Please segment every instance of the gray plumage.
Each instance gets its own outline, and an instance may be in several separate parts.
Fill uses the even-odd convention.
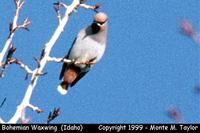
[[[71,63],[71,64],[64,63],[60,74],[60,79],[64,78],[60,85],[58,87],[58,91],[62,94],[66,94],[67,92],[68,86],[72,86],[76,84],[76,82],[80,80],[91,68],[91,67],[99,61],[102,57],[104,53],[106,47],[107,33],[107,28],[108,24],[107,19],[107,15],[101,12],[96,14],[94,18],[94,22],[89,26],[88,27],[83,29],[79,32],[70,49],[68,53],[65,57],[65,58],[73,60],[80,62],[93,62],[95,63],[90,65],[82,64],[75,64]]]

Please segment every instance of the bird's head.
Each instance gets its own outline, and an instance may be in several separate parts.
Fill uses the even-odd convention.
[[[96,14],[94,18],[94,20],[92,24],[92,28],[96,30],[94,31],[102,31],[106,30],[107,26],[108,17],[105,13],[101,12],[100,12]]]

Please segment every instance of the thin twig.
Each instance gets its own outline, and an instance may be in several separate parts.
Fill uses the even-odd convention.
[[[5,97],[0,106],[0,108],[3,106],[7,98]]]
[[[55,9],[58,20],[59,24],[61,23],[61,19],[62,19],[60,11],[61,7],[61,6],[60,2],[56,2],[58,3],[54,3],[54,9]]]
[[[0,64],[2,64],[4,57],[9,48],[9,46],[10,46],[16,30],[22,28],[26,29],[27,27],[30,23],[31,22],[27,20],[29,19],[25,19],[24,23],[19,27],[18,26],[17,22],[19,18],[19,13],[23,6],[25,1],[23,0],[14,0],[16,7],[15,15],[14,16],[13,21],[14,22],[10,23],[10,28],[9,26],[10,32],[8,38],[1,52],[0,53]]]
[[[29,103],[27,106],[28,107],[32,109],[32,110],[38,112],[36,113],[40,113],[45,112],[43,110],[38,107],[33,105]]]
[[[33,74],[33,71],[27,66],[29,65],[26,65],[21,61],[17,59],[9,59],[7,62],[7,64],[14,64],[12,63],[19,65],[20,67],[21,68],[27,72],[27,74]]]
[[[174,107],[170,107],[167,111],[168,116],[176,121],[176,123],[183,123],[183,120],[181,112],[178,108]]]
[[[33,72],[30,68],[21,61],[17,59],[13,58],[14,53],[16,50],[16,49],[13,45],[12,43],[9,50],[8,49],[8,54],[7,54],[5,63],[1,65],[3,66],[2,67],[4,70],[2,71],[2,75],[5,70],[6,67],[11,64],[16,64],[20,66],[21,68],[27,72],[27,74],[32,74]]]
[[[73,60],[62,58],[50,57],[49,56],[47,61],[50,62],[63,63],[64,62],[65,63],[69,63],[80,64],[84,64],[89,65],[96,64],[96,61],[95,63],[92,59],[92,61],[80,62]]]
[[[53,120],[60,115],[60,108],[54,108],[53,112],[50,112],[48,116],[47,123],[48,124]]]
[[[27,91],[26,91],[23,99],[12,118],[7,122],[9,123],[16,123],[22,116],[21,111],[31,104],[29,103],[33,92],[37,83],[37,81],[39,77],[38,73],[41,74],[46,64],[52,48],[62,32],[63,32],[65,26],[68,21],[69,17],[69,16],[74,10],[76,8],[80,5],[79,0],[73,0],[72,4],[69,6],[68,6],[64,16],[61,21],[61,22],[56,29],[50,40],[45,44],[44,51],[44,55],[40,61],[39,63],[40,63],[39,67],[34,70],[32,75],[30,83],[27,88]]]
[[[66,10],[64,14],[63,19],[62,17],[58,26],[50,39],[45,45],[40,58],[38,61],[38,66],[35,70],[31,70],[25,65],[20,61],[16,59],[11,58],[10,60],[9,58],[9,63],[14,63],[18,64],[27,71],[32,74],[30,82],[26,90],[25,94],[21,103],[19,104],[15,113],[12,117],[8,122],[9,123],[16,123],[20,120],[23,122],[21,123],[26,123],[30,120],[26,118],[25,114],[26,110],[28,107],[39,113],[43,111],[37,107],[30,104],[30,100],[38,80],[38,79],[40,76],[45,74],[43,71],[44,68],[47,63],[50,59],[49,56],[52,48],[57,40],[60,36],[60,35],[64,30],[64,28],[68,21],[69,17],[80,5],[80,0],[73,0],[71,4],[71,5],[68,6],[63,3],[62,6],[67,9]],[[13,23],[12,25],[11,23],[10,30],[11,32],[9,44],[10,44],[15,30],[21,28],[26,28],[30,23],[31,22],[27,19],[26,18],[24,22],[21,26],[20,24],[17,28],[17,24],[14,20]],[[15,18],[17,20],[19,16],[19,10],[21,9],[24,2],[24,1],[19,0],[15,0],[15,2],[17,9],[16,13],[17,19]],[[54,118],[60,114],[60,109],[58,108],[59,109],[54,109],[53,117],[51,118]],[[60,61],[68,61],[64,59],[62,57]],[[89,64],[93,62],[91,62],[84,62],[84,64]],[[4,121],[0,119],[0,122],[4,122]],[[0,64],[2,61],[3,60],[0,60]]]
[[[200,45],[200,36],[198,32],[194,29],[192,24],[190,23],[192,22],[188,22],[190,21],[186,19],[182,21],[180,26],[182,31],[183,31],[184,34],[191,38],[192,38],[192,40],[196,43]]]
[[[96,10],[100,8],[100,4],[95,4],[97,5],[92,6],[85,4],[80,4],[80,7],[82,7],[86,9],[90,9],[96,11],[94,12],[99,12]]]

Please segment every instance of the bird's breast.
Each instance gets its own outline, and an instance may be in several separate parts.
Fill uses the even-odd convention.
[[[86,62],[92,60],[90,59],[98,58],[102,56],[104,52],[105,46],[90,38],[86,37],[86,38],[79,40],[77,40],[77,41],[74,45],[70,53],[69,57],[70,59],[74,59],[79,62]],[[86,65],[81,65],[79,66],[83,67]]]

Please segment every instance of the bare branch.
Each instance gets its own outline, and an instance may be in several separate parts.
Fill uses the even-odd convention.
[[[18,27],[17,22],[19,18],[19,13],[23,6],[25,1],[23,0],[14,0],[15,6],[16,4],[16,9],[15,14],[13,20],[13,21],[11,24],[10,22],[9,29],[10,32],[8,38],[4,46],[4,47],[0,53],[0,63],[2,63],[5,55],[9,48],[9,46],[10,46],[15,32],[17,28]],[[27,20],[23,22],[25,22],[23,26],[27,25],[28,26],[30,24],[28,20],[24,19]]]
[[[40,60],[38,58],[34,57],[33,58],[37,64],[38,69],[40,66]],[[42,57],[42,56],[41,55],[41,57]]]
[[[14,0],[16,7],[17,8],[21,9],[24,4],[24,0]]]
[[[95,4],[97,5],[92,6],[85,4],[80,4],[80,8],[81,7],[88,9],[95,10],[93,11],[98,12],[98,11],[96,10],[100,8],[100,4]]]
[[[48,57],[47,61],[50,62],[62,63],[62,62],[66,63],[70,63],[74,62],[74,61],[67,59],[63,58],[49,57]]]
[[[182,21],[181,24],[181,29],[183,32],[183,34],[184,32],[186,36],[187,34],[187,36],[192,38],[194,42],[200,45],[200,36],[198,32],[194,30],[196,29],[193,28],[193,25],[189,22],[190,21],[186,19]]]
[[[20,66],[21,68],[27,72],[27,74],[32,74],[33,72],[30,68],[21,61],[17,59],[13,58],[12,57],[14,53],[16,50],[16,48],[12,45],[11,44],[9,51],[8,49],[8,54],[7,54],[5,63],[3,64],[2,65],[3,68],[5,69],[8,65],[12,64],[16,64]]]
[[[7,98],[5,97],[0,106],[0,108],[3,106]]]
[[[61,6],[59,1],[58,3],[54,3],[54,8],[56,12],[59,24],[61,23],[61,19],[62,19],[60,11]]]
[[[46,74],[46,73],[43,72],[43,70],[48,61],[63,62],[73,63],[78,64],[85,64],[89,65],[94,63],[94,60],[86,62],[75,62],[72,60],[65,59],[61,58],[57,59],[58,58],[50,58],[49,56],[52,48],[62,32],[64,31],[64,28],[68,21],[69,17],[77,8],[81,6],[81,5],[86,7],[85,3],[84,5],[85,0],[73,0],[71,4],[72,5],[67,6],[66,4],[60,2],[58,6],[64,7],[66,10],[63,17],[61,17],[60,11],[60,7],[55,8],[59,20],[59,24],[49,41],[46,43],[43,49],[41,54],[40,59],[37,59],[38,67],[34,70],[29,69],[29,67],[20,61],[20,60],[12,58],[12,56],[15,50],[14,47],[8,52],[7,59],[7,64],[11,64],[14,63],[18,65],[25,70],[29,74],[31,74],[31,79],[27,88],[23,99],[21,103],[19,104],[15,113],[12,117],[8,122],[9,123],[17,123],[20,119],[22,123],[28,123],[30,119],[27,119],[25,115],[27,114],[25,113],[27,108],[30,108],[38,113],[40,113],[44,111],[42,110],[36,106],[32,105],[30,102],[31,97],[37,83],[39,77]],[[10,25],[10,33],[8,39],[4,48],[0,54],[0,64],[2,64],[2,59],[3,61],[4,56],[10,45],[13,37],[16,30],[22,28],[28,30],[28,26],[30,23],[30,21],[27,17],[21,25],[17,25],[17,21],[19,16],[19,12],[22,7],[24,3],[24,0],[15,0],[16,10],[15,16],[12,23]],[[57,117],[60,113],[60,108],[55,108],[53,112],[50,113],[47,122],[48,123]],[[87,6],[87,9],[92,9],[94,10],[98,8],[98,6]],[[4,121],[0,119],[0,122],[4,122]]]
[[[16,49],[13,44],[11,44],[10,49],[8,51],[6,58],[5,64],[2,65],[3,69],[4,68],[9,64],[10,64],[10,60],[11,60],[13,55],[16,50]]]
[[[63,63],[64,62],[65,63],[69,63],[80,64],[84,64],[89,65],[96,64],[96,62],[92,60],[90,61],[84,62],[80,62],[73,60],[63,58],[49,57],[48,57],[47,61],[50,62]]]
[[[60,25],[62,17],[60,11],[63,6],[66,10],[68,7],[65,3],[61,2],[56,2],[58,3],[54,3],[54,9],[55,9],[58,20],[58,21]]]
[[[24,5],[25,1],[23,0],[22,1],[20,0],[21,2],[18,7],[19,7],[20,11],[21,10],[23,5]]]
[[[184,33],[189,36],[192,36],[196,34],[195,30],[194,30],[192,25],[189,21],[185,19],[185,21],[184,19],[181,23],[181,28]]]
[[[61,21],[57,28],[56,29],[54,33],[50,39],[45,45],[44,49],[43,50],[44,55],[43,56],[40,60],[39,63],[40,64],[38,68],[37,68],[33,71],[30,83],[27,88],[26,92],[22,101],[18,107],[15,113],[12,118],[7,122],[10,123],[16,123],[22,117],[22,113],[21,113],[26,107],[30,106],[30,103],[29,103],[33,92],[38,80],[39,76],[38,74],[41,74],[46,64],[52,48],[62,32],[63,32],[65,26],[68,21],[70,15],[74,10],[75,9],[80,5],[79,0],[73,0],[73,2],[68,6],[66,11],[65,12],[64,16]]]
[[[33,74],[33,72],[29,67],[19,60],[17,58],[16,60],[15,58],[14,63],[19,65],[21,68],[27,72],[27,74]]]
[[[176,121],[176,123],[183,123],[183,119],[181,113],[179,109],[175,107],[170,107],[167,111],[168,116]]]
[[[20,68],[21,68],[27,72],[27,74],[33,74],[33,71],[26,65],[21,61],[17,59],[9,59],[7,62],[7,64],[13,64],[14,63],[20,66]]]
[[[60,2],[60,5],[66,9],[68,8],[68,5],[64,4],[66,3]]]
[[[24,29],[28,31],[29,31],[28,26],[29,26],[31,22],[27,17],[20,26],[19,24],[16,28],[19,29]]]
[[[53,112],[50,112],[47,120],[47,124],[48,124],[53,120],[60,115],[60,108],[54,108]]]
[[[10,47],[10,48],[6,57],[7,60],[12,58],[13,55],[16,50],[16,49],[12,43]]]
[[[28,107],[32,109],[32,110],[37,112],[38,113],[42,113],[44,111],[38,107],[35,106],[29,103],[27,106]]]

